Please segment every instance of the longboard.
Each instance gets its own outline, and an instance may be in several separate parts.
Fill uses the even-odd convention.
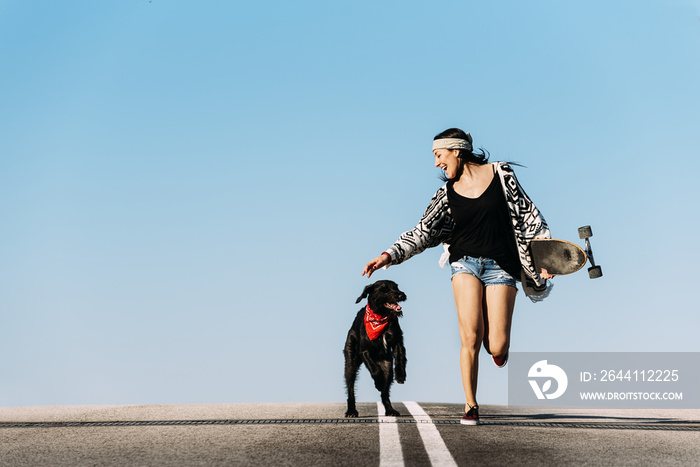
[[[579,237],[586,240],[586,250],[573,243],[564,240],[552,239],[533,239],[530,244],[530,249],[531,255],[535,269],[539,272],[545,268],[549,274],[556,275],[564,275],[573,273],[579,270],[590,260],[592,267],[588,268],[590,278],[597,278],[602,276],[602,271],[600,267],[595,265],[590,244],[588,238],[592,236],[592,232],[590,226],[579,227]]]
[[[533,239],[530,244],[530,249],[535,269],[539,272],[542,269],[546,269],[549,274],[558,275],[564,275],[573,273],[581,269],[587,263],[587,256],[584,250],[576,244],[567,241],[555,239]]]

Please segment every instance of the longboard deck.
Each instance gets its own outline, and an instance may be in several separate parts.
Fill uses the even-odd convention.
[[[587,256],[584,250],[576,244],[567,241],[554,239],[533,239],[530,244],[530,249],[534,265],[538,273],[543,267],[549,274],[558,275],[564,275],[573,273],[579,270],[586,264]]]

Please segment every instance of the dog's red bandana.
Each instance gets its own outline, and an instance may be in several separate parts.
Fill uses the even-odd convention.
[[[373,340],[380,336],[389,322],[391,317],[387,316],[383,316],[375,313],[370,309],[369,304],[366,307],[366,312],[364,318],[365,327],[368,337]]]

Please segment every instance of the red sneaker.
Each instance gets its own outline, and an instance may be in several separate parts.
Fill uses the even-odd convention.
[[[478,425],[479,423],[478,406],[469,406],[470,410],[463,415],[460,421],[460,424],[469,425]]]
[[[504,356],[500,357],[492,356],[494,362],[497,367],[502,368],[507,364],[508,358],[508,351]]]

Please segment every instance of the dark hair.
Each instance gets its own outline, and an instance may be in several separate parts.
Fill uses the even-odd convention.
[[[489,152],[483,148],[479,148],[478,152],[471,151],[464,149],[457,149],[458,153],[458,157],[462,163],[459,167],[454,179],[457,180],[461,177],[464,167],[467,163],[473,163],[477,165],[483,165],[487,163],[490,156]],[[459,128],[450,128],[440,133],[434,137],[434,140],[450,138],[457,138],[466,140],[472,145],[472,137]],[[441,174],[440,179],[445,182],[449,181],[445,174]]]

